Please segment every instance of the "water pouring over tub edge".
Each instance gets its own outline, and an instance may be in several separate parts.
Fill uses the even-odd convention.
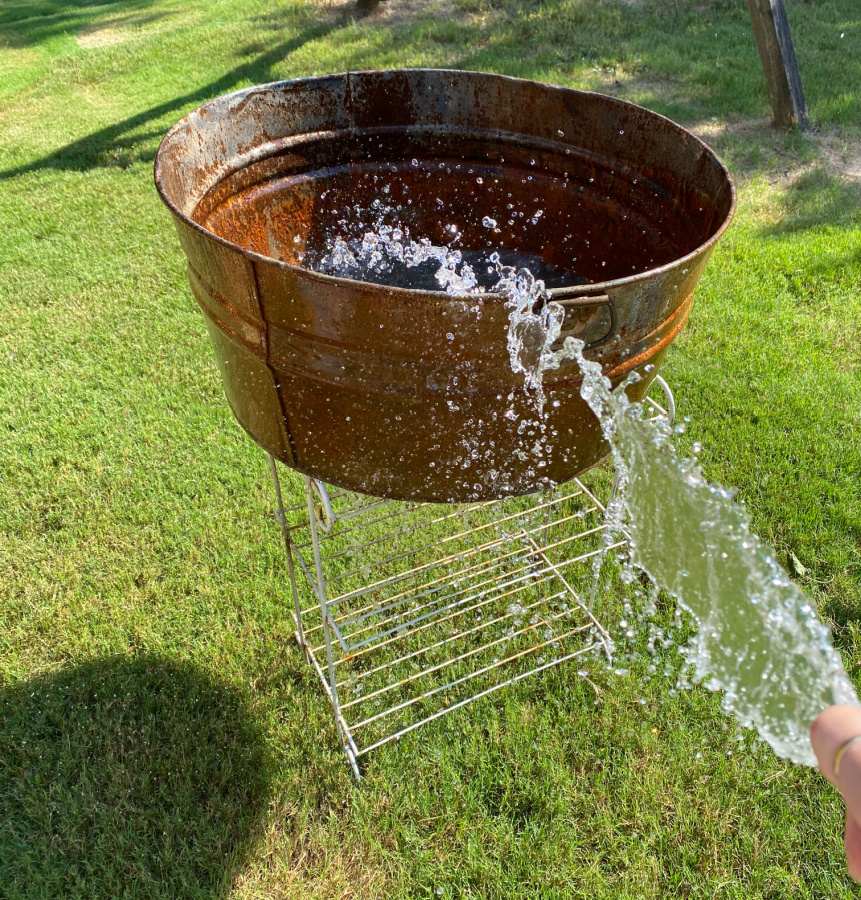
[[[616,385],[633,370],[644,377],[628,390],[633,400],[644,396],[651,377],[690,312],[695,284],[736,207],[732,180],[710,149],[688,132],[661,116],[608,97],[493,75],[435,70],[399,70],[342,74],[259,86],[217,99],[192,112],[169,131],[156,156],[155,175],[160,194],[172,212],[188,262],[191,288],[204,313],[230,405],[246,432],[285,464],[333,484],[395,499],[462,501],[528,493],[549,482],[563,482],[605,458],[610,449],[580,392],[581,375],[574,361],[565,363],[544,378],[548,453],[535,454],[536,434],[519,426],[533,417],[535,394],[511,368],[506,339],[509,312],[493,293],[462,296],[374,284],[310,272],[302,262],[322,250],[332,219],[346,201],[368,206],[382,188],[413,230],[441,246],[452,238],[452,226],[464,251],[514,250],[535,256],[590,283],[554,287],[550,296],[565,310],[558,342],[569,336],[587,341],[587,354]]]
[[[502,265],[498,254],[490,254],[495,292],[500,294],[509,312],[508,348],[513,372],[521,373],[534,392],[536,424],[544,430],[543,379],[548,372],[573,359],[583,371],[581,394],[598,418],[611,447],[619,489],[608,509],[609,531],[626,535],[631,554],[622,573],[623,582],[633,582],[632,562],[647,574],[655,585],[668,591],[693,618],[698,630],[681,652],[695,681],[722,693],[722,709],[759,733],[779,755],[801,764],[816,765],[808,739],[810,723],[826,706],[859,702],[826,629],[808,600],[751,531],[746,511],[732,500],[732,491],[706,481],[695,460],[678,458],[665,419],[644,419],[642,405],[630,401],[625,391],[641,377],[633,371],[613,392],[599,365],[584,358],[582,341],[567,337],[560,349],[553,350],[562,319],[562,310],[530,271]],[[428,257],[436,261],[438,283],[475,289],[475,275],[456,253],[446,248],[402,243],[403,233],[368,233],[354,258],[349,248],[341,247],[356,268],[373,258],[384,270],[388,259],[400,260],[407,268],[421,266]],[[651,600],[635,614],[641,622],[649,619]],[[596,580],[600,574],[600,558],[596,558]],[[689,684],[686,671],[679,682]]]

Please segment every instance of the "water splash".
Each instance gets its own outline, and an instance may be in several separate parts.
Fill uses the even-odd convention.
[[[426,237],[415,241],[410,235],[409,228],[378,224],[372,231],[366,231],[360,242],[348,240],[339,236],[332,241],[330,251],[321,259],[316,268],[326,274],[365,279],[370,274],[378,276],[390,274],[400,268],[415,269],[430,264],[437,284],[448,293],[465,294],[480,291],[479,282],[472,267],[464,261],[461,251],[445,246],[433,245]]]
[[[612,450],[619,489],[616,502],[608,509],[608,527],[627,536],[631,563],[646,573],[655,585],[667,591],[695,620],[698,629],[683,651],[694,681],[722,694],[722,708],[747,727],[753,727],[778,755],[808,766],[818,765],[809,742],[809,725],[824,708],[833,704],[859,704],[830,636],[811,603],[755,535],[746,512],[733,498],[733,490],[708,482],[694,460],[679,458],[672,442],[672,431],[665,419],[646,420],[642,404],[629,401],[625,389],[641,377],[633,372],[615,391],[597,363],[585,359],[582,341],[568,337],[560,351],[551,349],[561,330],[563,311],[527,270],[502,269],[497,290],[506,297],[510,313],[508,344],[513,371],[522,372],[539,401],[538,412],[543,415],[543,375],[566,360],[575,359],[584,375],[580,393],[598,418]],[[624,582],[634,581],[630,566],[621,574]]]
[[[430,267],[437,285],[448,293],[459,295],[484,292],[489,278],[489,291],[503,297],[509,313],[507,344],[513,372],[524,374],[525,386],[534,403],[539,424],[543,423],[546,398],[543,388],[544,372],[558,366],[562,360],[573,358],[564,350],[554,352],[552,348],[561,332],[565,314],[563,307],[553,301],[544,281],[535,277],[529,268],[506,265],[499,252],[490,253],[482,262],[486,267],[483,280],[479,279],[474,268],[464,258],[462,251],[453,247],[434,245],[427,238],[412,239],[409,228],[384,223],[382,217],[393,212],[389,207],[381,206],[373,212],[379,217],[372,230],[366,230],[360,241],[339,236],[331,240],[328,252],[314,265],[317,270],[326,274],[367,280],[369,275],[380,277],[402,269],[413,270]]]
[[[584,378],[580,392],[600,420],[605,437],[610,442],[621,489],[610,522],[628,534],[632,562],[694,618],[699,628],[684,651],[695,680],[711,690],[723,691],[722,708],[759,733],[778,755],[799,763],[816,766],[808,734],[813,719],[831,703],[858,704],[857,696],[831,643],[829,630],[819,619],[811,603],[752,531],[746,511],[732,499],[733,491],[707,481],[694,460],[679,458],[671,440],[671,430],[665,422],[645,420],[642,405],[628,401],[623,385],[613,391],[599,364],[584,359],[581,342],[568,338],[567,349],[578,359]]]
[[[581,393],[598,418],[612,449],[620,491],[608,510],[608,527],[628,536],[632,562],[694,618],[698,630],[683,651],[695,681],[723,694],[722,709],[759,733],[779,755],[801,764],[817,765],[807,736],[811,722],[828,704],[859,704],[826,628],[809,601],[750,529],[750,520],[729,489],[708,482],[694,460],[679,459],[671,440],[671,430],[665,422],[644,419],[642,404],[629,402],[624,389],[640,377],[634,374],[614,391],[598,364],[584,359],[582,342],[568,337],[560,351],[552,349],[561,332],[564,310],[528,269],[503,265],[498,253],[489,255],[488,274],[497,277],[492,291],[503,296],[509,312],[507,343],[513,372],[522,374],[538,415],[535,424],[544,434],[544,373],[575,358],[584,374]],[[458,250],[411,239],[408,230],[380,225],[357,243],[337,239],[319,269],[356,278],[369,269],[381,270],[396,263],[412,269],[432,262],[437,283],[451,294],[462,294],[484,290]],[[634,577],[629,566],[621,575],[628,584]]]
[[[543,388],[544,373],[559,366],[563,359],[572,359],[571,350],[564,347],[557,352],[552,349],[561,332],[565,314],[564,308],[553,300],[543,281],[536,279],[528,269],[502,266],[498,254],[492,254],[490,260],[496,267],[499,279],[494,290],[505,298],[509,316],[507,343],[512,370],[524,375],[525,385],[532,395],[539,420],[543,422],[546,399]]]

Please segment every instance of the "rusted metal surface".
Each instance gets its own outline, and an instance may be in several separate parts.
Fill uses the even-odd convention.
[[[320,275],[304,266],[321,255],[334,232],[374,224],[345,211],[383,201],[415,237],[423,237],[468,251],[496,248],[540,257],[571,277],[551,293],[567,309],[563,333],[580,336],[616,383],[634,368],[645,376],[628,394],[640,398],[690,311],[695,284],[736,206],[731,178],[707,146],[668,119],[613,98],[493,75],[435,70],[399,70],[326,76],[251,88],[213,101],[188,115],[169,132],[156,156],[157,189],[175,217],[194,295],[203,309],[231,407],[248,434],[287,465],[332,484],[390,498],[460,501],[531,492],[548,481],[564,482],[601,460],[608,453],[595,418],[579,395],[580,373],[573,361],[545,375],[547,447],[541,458],[533,453],[538,431],[531,397],[511,368],[505,339],[509,312],[496,294],[458,296]]]

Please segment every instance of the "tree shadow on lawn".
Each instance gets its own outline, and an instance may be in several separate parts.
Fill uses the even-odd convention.
[[[166,130],[164,126],[144,131],[139,130],[170,113],[192,109],[206,101],[229,92],[242,83],[260,84],[273,80],[272,68],[306,43],[323,37],[344,24],[335,22],[315,25],[304,30],[297,36],[282,42],[254,58],[237,66],[219,78],[183,95],[171,99],[68,144],[33,162],[0,172],[0,181],[39,170],[85,171],[103,166],[154,160],[157,144],[146,150],[140,148],[141,143],[163,136]]]
[[[852,181],[831,172],[822,165],[797,175],[786,187],[781,197],[782,216],[779,222],[762,230],[764,235],[781,235],[826,226],[848,229],[857,228],[861,222],[861,183]]]
[[[5,0],[0,11],[0,44],[15,48],[32,47],[58,37],[79,32],[98,23],[102,25],[107,24],[103,18],[106,12],[122,16],[125,23],[137,25],[145,24],[170,16],[171,12],[160,12],[134,15],[152,5],[153,0],[99,0],[89,3],[85,2],[71,3],[58,0]]]
[[[392,25],[369,18],[359,26],[378,34],[381,28],[388,36],[386,47],[394,52],[407,40],[428,41],[428,35],[411,35],[412,25],[432,28],[430,41],[458,47],[464,35],[474,37],[444,65],[460,69],[496,72],[519,77],[548,79],[548,66],[558,65],[562,81],[569,77],[569,61],[579,68],[586,57],[617,59],[619,42],[618,27],[634,35],[641,17],[646,16],[652,27],[667,14],[678,14],[678,4],[669,0],[653,15],[632,8],[614,25],[605,23],[601,3],[589,0],[577,20],[560,19],[557,32],[541,33],[540,53],[523,55],[523,47],[536,37],[518,15],[486,27],[467,20],[450,21],[418,7],[411,18]],[[284,13],[277,10],[256,17],[255,24],[263,38],[237,52],[253,56],[215,80],[70,143],[30,163],[0,171],[0,181],[38,170],[82,171],[104,166],[122,166],[154,159],[156,142],[173,122],[163,122],[166,115],[182,113],[244,84],[258,84],[273,80],[273,68],[308,42],[319,40],[355,21],[347,9],[334,18],[331,9],[322,21],[304,22],[298,35],[267,48],[266,33],[279,32],[284,26]],[[738,85],[723,82],[730,76],[723,72],[717,81],[688,78],[684,81],[662,77],[662,61],[652,61],[648,49],[639,49],[635,68],[619,82],[609,77],[599,90],[642,104],[682,122],[714,113],[723,114],[734,108]],[[761,142],[779,153],[791,138],[773,133],[763,117],[761,134],[745,134],[748,144]],[[97,16],[84,7],[73,12],[78,18],[62,27],[99,25]],[[763,80],[757,64],[735,76],[744,80],[749,93]],[[140,10],[149,0],[125,0],[110,7],[110,13]],[[42,27],[37,16],[35,23],[18,29],[34,43]],[[361,57],[349,62],[350,69],[372,67],[371,61]],[[57,10],[48,20],[63,14],[55,0],[43,0],[43,7]],[[769,163],[761,158],[744,169],[763,170]],[[582,47],[570,43],[587,24],[587,37],[579,37]],[[756,59],[754,44],[745,49],[755,63]],[[0,19],[0,35],[11,26]],[[550,0],[550,10],[560,5],[559,0]],[[557,54],[548,43],[560,42]]]
[[[213,679],[195,667],[151,656],[102,659],[19,683],[0,693],[0,895],[18,898],[157,898],[211,900],[224,896],[245,861],[268,800],[271,765],[264,738],[244,698],[234,687]]]

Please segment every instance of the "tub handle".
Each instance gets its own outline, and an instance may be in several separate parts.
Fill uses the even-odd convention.
[[[564,308],[567,319],[569,311],[576,314],[579,310],[603,306],[607,308],[610,319],[610,325],[605,335],[585,345],[583,349],[587,351],[593,350],[606,344],[616,336],[617,330],[617,315],[615,306],[612,299],[606,294],[600,295],[571,297],[555,300]],[[563,320],[563,332],[565,326]]]
[[[332,534],[337,518],[332,507],[328,492],[324,483],[315,478],[308,479],[311,489],[316,496],[318,501],[315,505],[315,510],[318,524],[326,534]]]

